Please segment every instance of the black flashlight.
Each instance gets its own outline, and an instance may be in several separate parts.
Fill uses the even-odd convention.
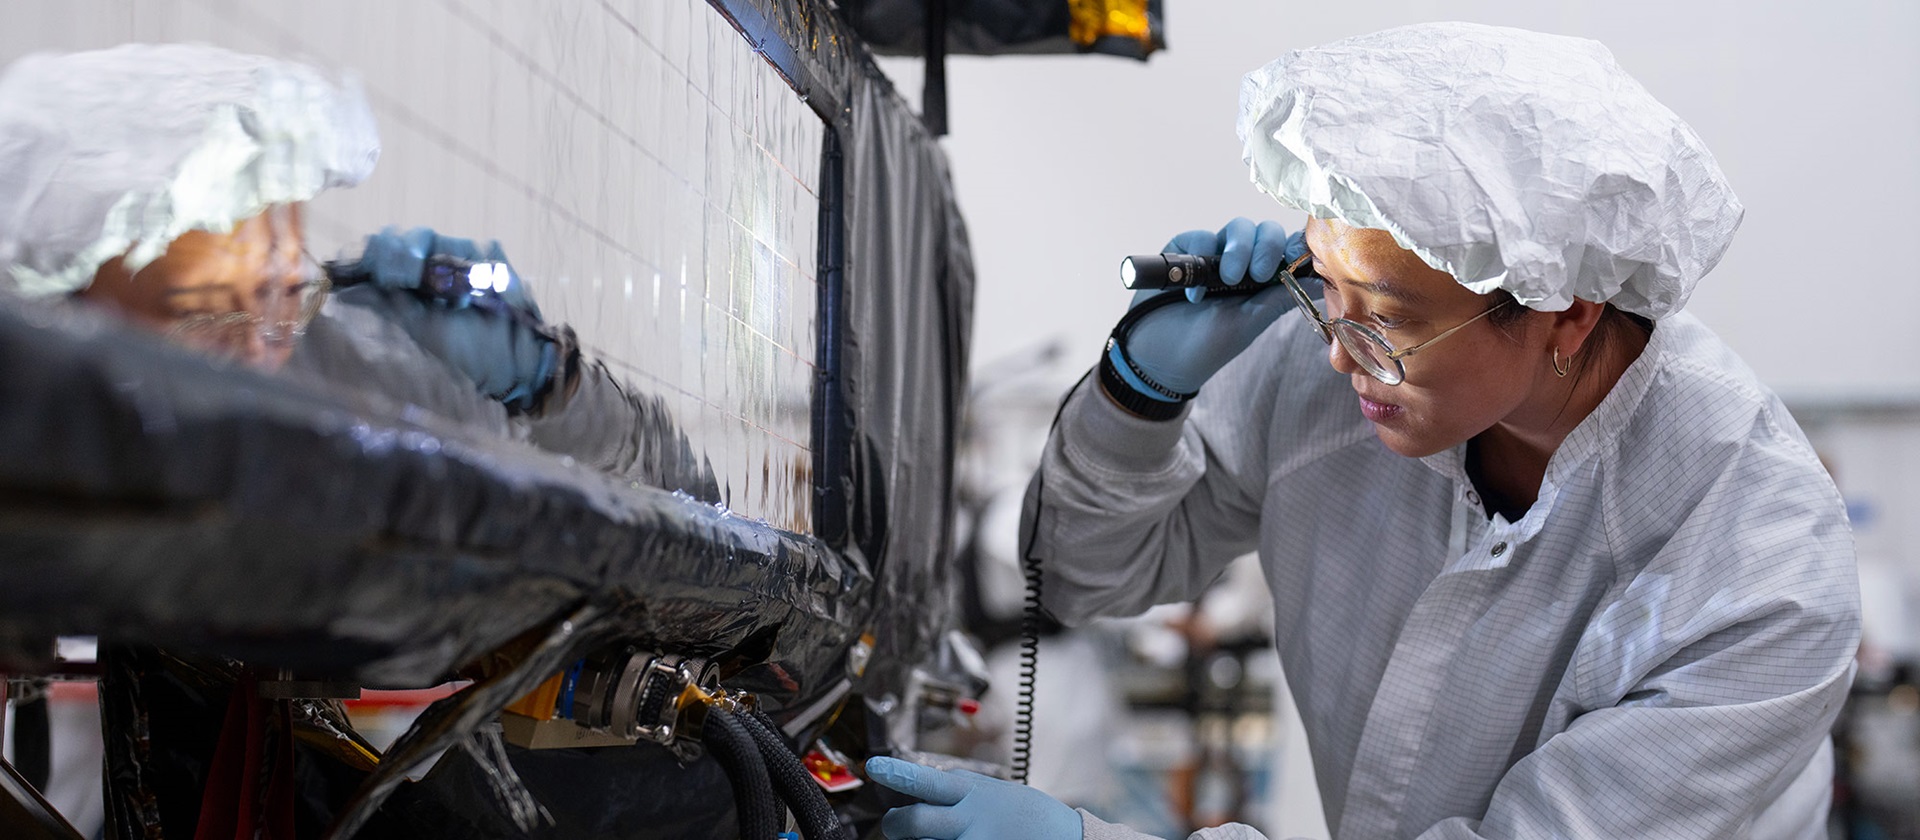
[[[454,308],[459,308],[497,298],[506,291],[512,280],[512,274],[505,261],[471,260],[444,254],[433,254],[424,260],[419,283],[408,290],[424,301]],[[359,260],[327,262],[323,267],[333,285],[342,288],[373,281],[372,271]]]
[[[417,291],[427,299],[454,305],[474,297],[498,296],[505,293],[513,277],[505,261],[483,260],[470,260],[443,254],[433,254],[426,261]]]
[[[1225,284],[1219,277],[1219,261],[1217,257],[1176,254],[1131,255],[1123,259],[1120,272],[1123,285],[1128,289],[1143,290],[1203,288],[1210,294],[1253,294],[1267,287],[1263,284],[1245,281],[1237,284]]]

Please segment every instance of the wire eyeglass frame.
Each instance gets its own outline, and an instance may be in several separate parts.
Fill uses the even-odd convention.
[[[1326,343],[1331,344],[1338,339],[1345,353],[1372,376],[1386,385],[1396,386],[1405,381],[1406,374],[1403,360],[1480,320],[1514,301],[1510,298],[1488,308],[1479,314],[1416,345],[1396,351],[1388,340],[1370,327],[1345,318],[1328,320],[1296,278],[1296,270],[1313,259],[1310,252],[1296,259],[1279,273],[1294,298],[1297,306],[1313,325]]]

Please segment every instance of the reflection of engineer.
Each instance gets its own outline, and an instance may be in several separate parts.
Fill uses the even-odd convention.
[[[269,371],[282,367],[324,296],[323,279],[306,255],[303,205],[328,189],[356,185],[371,173],[380,150],[371,112],[355,86],[337,84],[314,67],[205,46],[136,44],[89,52],[32,54],[0,71],[0,288],[25,299],[78,300],[195,350]]]
[[[354,266],[364,283],[328,299],[326,281],[306,251],[304,204],[328,189],[358,184],[370,175],[380,150],[372,114],[355,86],[338,84],[311,66],[198,45],[127,45],[107,50],[28,56],[0,72],[0,292],[8,298],[80,301],[210,356],[296,377],[352,398],[379,395],[483,433],[515,437],[622,478],[720,502],[720,492],[706,459],[695,455],[663,398],[638,390],[579,349],[567,326],[543,324],[530,291],[499,250],[424,229],[378,233]],[[431,259],[487,263],[510,279],[491,298],[499,307],[445,306],[413,294]]]
[[[1193,597],[1236,555],[1257,548],[1276,601],[1276,645],[1303,718],[1330,828],[1349,838],[1824,837],[1832,764],[1827,732],[1847,693],[1859,626],[1853,543],[1837,492],[1783,405],[1717,337],[1681,307],[1727,246],[1743,212],[1702,141],[1590,41],[1459,23],[1401,28],[1290,54],[1246,79],[1240,125],[1256,184],[1311,216],[1304,238],[1243,221],[1175,238],[1171,251],[1219,255],[1225,279],[1272,285],[1255,294],[1161,304],[1122,330],[1103,364],[1066,402],[1029,496],[1030,553],[1044,565],[1046,607],[1069,623]],[[928,801],[889,814],[889,837],[1014,836],[982,829],[1011,812],[1038,837],[1137,837],[1016,785],[875,759],[876,778]],[[1289,266],[1324,283],[1324,298],[1297,306]],[[1255,837],[1239,826],[1200,831],[1200,837]]]
[[[291,361],[292,371],[330,382],[355,384],[499,434],[518,438],[623,479],[686,493],[706,503],[723,501],[707,458],[696,454],[663,398],[638,389],[583,352],[567,325],[545,323],[527,281],[512,269],[500,245],[441,235],[425,227],[402,232],[392,228],[367,238],[364,251],[353,260],[329,264],[328,273],[344,284]],[[458,266],[455,289],[432,290],[435,276]],[[469,273],[477,270],[492,281],[483,289],[470,284]]]

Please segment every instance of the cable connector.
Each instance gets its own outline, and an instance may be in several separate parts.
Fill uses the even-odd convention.
[[[606,656],[590,657],[575,688],[573,719],[581,725],[622,737],[668,744],[674,740],[683,709],[687,707],[688,697],[720,691],[712,679],[712,664],[704,659],[667,653],[654,653],[627,648]]]

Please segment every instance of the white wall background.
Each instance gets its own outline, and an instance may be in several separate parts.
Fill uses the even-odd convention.
[[[1292,229],[1303,219],[1261,195],[1248,183],[1234,129],[1240,75],[1291,49],[1407,23],[1457,19],[1596,38],[1611,48],[1622,65],[1705,137],[1748,209],[1745,225],[1721,266],[1703,282],[1690,308],[1721,333],[1775,389],[1790,397],[1920,395],[1920,364],[1909,361],[1917,331],[1907,319],[1920,310],[1920,270],[1903,249],[1920,228],[1920,3],[1904,0],[1761,3],[1730,0],[1378,0],[1356,3],[1312,3],[1269,0],[1168,0],[1167,49],[1144,64],[1100,56],[953,58],[948,67],[951,136],[946,140],[981,279],[974,338],[978,366],[1055,335],[1089,365],[1129,297],[1119,289],[1114,268],[1124,254],[1155,250],[1181,229],[1216,226],[1235,215],[1276,218]],[[909,98],[917,101],[922,70],[917,59],[888,59],[883,64]]]

